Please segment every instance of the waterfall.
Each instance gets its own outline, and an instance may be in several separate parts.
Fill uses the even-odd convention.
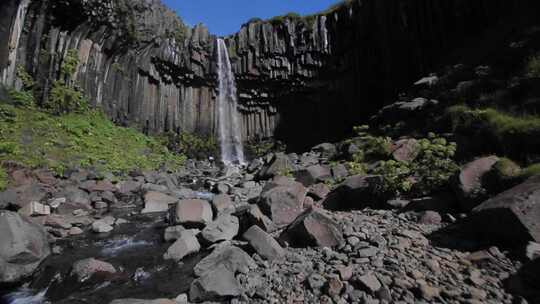
[[[243,150],[241,125],[239,119],[239,114],[237,108],[237,92],[235,80],[230,61],[227,48],[223,39],[217,39],[218,69],[219,91],[218,102],[219,113],[218,117],[219,123],[219,138],[221,150],[221,155],[222,161],[226,164],[240,164],[244,163],[244,154]]]
[[[24,25],[27,9],[31,0],[22,0],[19,4],[15,19],[10,32],[8,58],[8,66],[2,71],[1,76],[0,82],[4,84],[9,86],[13,86],[15,78],[16,70],[17,54],[20,40]]]
[[[323,45],[323,49],[324,51],[328,51],[329,50],[328,47],[329,45],[328,38],[327,21],[327,17],[323,15],[320,19],[320,24],[322,33]]]

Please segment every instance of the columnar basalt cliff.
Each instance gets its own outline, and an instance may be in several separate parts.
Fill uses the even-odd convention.
[[[293,148],[304,148],[314,143],[343,136],[356,124],[396,96],[397,92],[416,78],[430,72],[448,52],[461,46],[487,29],[525,11],[535,3],[528,0],[449,0],[393,1],[366,0],[350,1],[321,14],[305,17],[289,16],[265,21],[253,20],[242,27],[238,33],[226,38],[238,84],[240,109],[243,116],[244,139],[274,136],[285,140]],[[93,105],[100,106],[115,122],[136,126],[150,133],[179,130],[217,135],[217,108],[216,39],[204,26],[188,27],[157,0],[116,1],[108,0],[6,0],[0,3],[0,60],[1,82],[9,86],[21,86],[16,76],[18,66],[24,67],[38,82],[38,98],[45,99],[52,81],[59,78],[62,60],[71,48],[78,51],[80,63],[70,83],[81,86]]]

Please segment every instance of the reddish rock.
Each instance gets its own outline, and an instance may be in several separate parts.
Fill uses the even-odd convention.
[[[282,233],[281,238],[286,241],[292,246],[299,247],[315,246],[322,247],[341,247],[344,243],[342,233],[338,227],[338,224],[320,211],[316,210],[311,210],[300,216]]]
[[[395,160],[409,162],[414,160],[418,156],[419,150],[418,143],[416,139],[403,139],[395,142],[394,147],[392,154]]]
[[[282,227],[287,225],[294,221],[304,210],[303,204],[308,190],[300,183],[288,180],[289,181],[280,181],[280,184],[274,184],[266,187],[267,190],[260,195],[259,205],[262,211],[269,216],[278,227]]]
[[[18,169],[20,170],[16,170],[11,173],[11,176],[13,183],[14,186],[21,186],[30,184],[34,182],[35,181],[30,172],[26,169]]]
[[[274,238],[265,232],[257,226],[253,226],[245,232],[243,236],[255,250],[259,255],[268,260],[272,260],[281,257],[285,254],[284,250]]]
[[[182,200],[177,203],[174,214],[174,223],[180,225],[188,226],[203,227],[212,222],[213,214],[211,205],[207,201],[198,199],[191,199],[189,200]]]
[[[212,204],[213,209],[216,214],[219,214],[233,207],[233,203],[232,200],[229,195],[225,194],[220,194],[213,197]]]
[[[309,188],[308,195],[318,201],[324,199],[329,194],[331,190],[330,187],[323,183],[320,183],[313,185]]]
[[[495,156],[490,156],[477,159],[465,165],[461,170],[455,180],[454,189],[458,197],[461,208],[465,211],[470,211],[488,197],[488,194],[482,183],[482,179],[492,168],[497,162],[499,158]]]
[[[94,275],[99,273],[112,274],[116,273],[116,268],[109,263],[97,260],[93,258],[81,260],[74,263],[71,271],[72,275],[76,276],[78,281],[81,282],[85,281],[90,278]]]
[[[59,182],[58,181],[50,171],[44,170],[38,170],[34,172],[34,173],[36,177],[39,181],[41,183],[49,186],[53,186],[57,184]]]
[[[161,193],[162,192],[148,191],[144,196],[145,208],[140,212],[145,213],[164,212],[168,211],[170,205],[178,202],[178,199],[174,197]]]
[[[421,213],[419,221],[420,224],[431,225],[437,225],[441,223],[442,222],[442,218],[440,214],[434,211],[426,211]]]
[[[297,181],[301,183],[307,187],[314,184],[319,182],[323,182],[331,179],[332,177],[331,171],[328,167],[320,165],[314,165],[302,170],[300,170],[295,172],[294,175]]]

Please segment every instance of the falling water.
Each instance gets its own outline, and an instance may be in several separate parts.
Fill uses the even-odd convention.
[[[239,120],[239,114],[237,110],[237,92],[235,80],[232,70],[227,48],[223,39],[217,39],[218,65],[219,91],[218,103],[219,101],[219,136],[221,149],[222,161],[226,164],[240,164],[244,163],[244,157],[241,126]]]
[[[328,51],[329,42],[328,41],[328,32],[326,22],[327,24],[327,17],[323,15],[320,19],[320,23],[322,34],[323,45],[323,49],[324,51]]]

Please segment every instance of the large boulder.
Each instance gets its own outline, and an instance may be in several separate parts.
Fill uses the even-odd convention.
[[[201,247],[197,239],[193,233],[189,230],[185,230],[185,231],[181,233],[180,237],[169,247],[167,251],[162,257],[166,260],[173,260],[177,262],[181,260],[185,257],[192,254],[199,252]]]
[[[404,161],[409,162],[414,160],[418,156],[419,152],[419,145],[417,139],[403,139],[394,143],[394,148],[392,152],[393,158],[398,161]]]
[[[378,199],[375,194],[375,191],[378,186],[382,184],[382,177],[378,175],[356,175],[348,178],[342,183],[332,192],[328,196],[323,203],[325,208],[334,210],[339,209],[361,209],[367,207],[380,207]]]
[[[332,179],[332,175],[330,170],[328,167],[320,165],[313,165],[301,170],[294,172],[294,175],[297,181],[301,183],[305,186],[308,187],[319,182],[324,182]]]
[[[50,253],[50,249],[46,233],[43,228],[31,222],[27,219],[17,213],[6,211],[0,211],[0,283],[12,283],[17,282],[32,274],[39,265]]]
[[[285,252],[283,248],[279,244],[272,236],[265,232],[258,226],[253,226],[244,233],[243,238],[249,242],[249,243],[255,250],[259,255],[268,260],[273,260],[280,257],[284,256]]]
[[[230,245],[225,245],[215,249],[212,253],[203,259],[195,266],[194,270],[195,276],[202,276],[205,274],[221,265],[225,266],[229,270],[234,273],[238,273],[238,272],[247,274],[250,270],[256,268],[257,266],[255,262],[248,254],[238,247]]]
[[[467,220],[468,227],[479,239],[486,240],[498,244],[521,246],[529,241],[540,242],[540,176],[536,176],[529,179],[523,183],[500,194],[490,199],[473,209],[473,213]]]
[[[189,293],[190,297],[190,301],[194,302],[213,301],[225,301],[240,296],[242,291],[240,285],[236,279],[233,272],[224,265],[219,265],[196,280],[192,282]]]
[[[169,210],[169,206],[179,201],[178,199],[172,196],[167,195],[163,193],[154,191],[148,191],[144,196],[145,208],[140,213],[149,213],[166,212]]]
[[[465,165],[454,179],[453,186],[455,192],[459,200],[462,210],[466,211],[470,211],[484,200],[488,198],[488,193],[483,184],[483,177],[491,170],[494,165],[498,162],[499,158],[495,156],[489,156],[477,159]]]
[[[289,224],[303,212],[304,208],[304,201],[308,190],[300,183],[284,179],[280,179],[266,186],[261,195],[259,201],[259,205],[262,211],[271,218],[272,221],[279,227],[283,227]]]
[[[282,175],[288,172],[292,171],[293,167],[291,162],[288,156],[283,153],[276,153],[269,163],[262,168],[258,173],[258,177],[263,179],[270,178],[275,176]]]
[[[201,228],[212,222],[213,217],[213,213],[212,208],[209,202],[204,200],[196,199],[190,199],[188,200],[182,200],[177,203],[173,215],[173,222],[178,225],[191,226]]]
[[[302,215],[297,219],[282,233],[281,238],[286,241],[292,246],[297,247],[317,246],[320,247],[338,247],[344,245],[344,240],[342,234],[336,222],[321,212],[316,210],[311,210]]]
[[[330,143],[323,143],[316,146],[311,149],[312,151],[320,153],[321,157],[327,159],[333,159],[337,154],[337,149],[335,145]]]
[[[208,224],[202,231],[201,235],[204,240],[209,243],[215,243],[221,241],[231,240],[238,234],[239,228],[239,220],[237,217],[230,215],[221,215],[214,221]]]

